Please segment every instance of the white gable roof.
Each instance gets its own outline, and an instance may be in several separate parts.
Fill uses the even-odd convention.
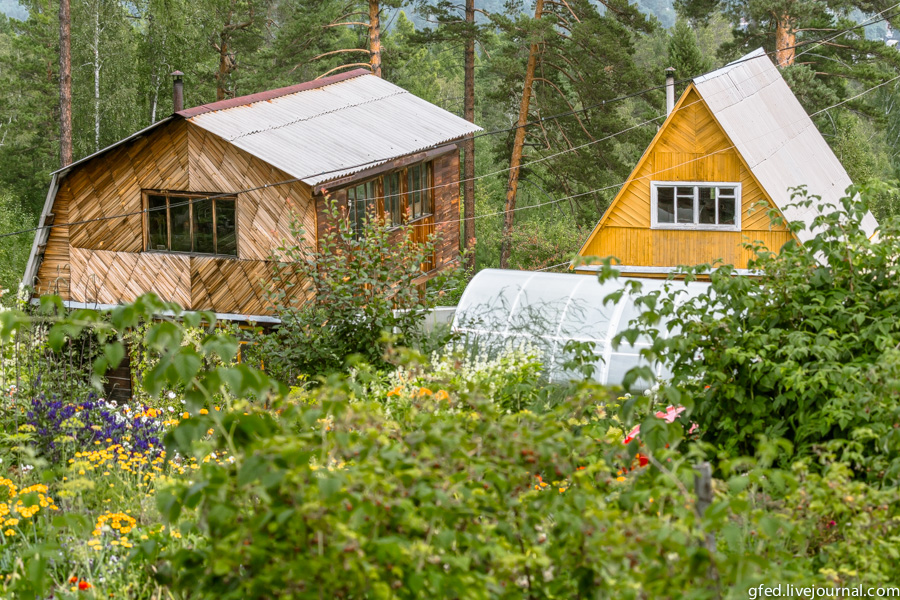
[[[789,188],[805,185],[810,194],[821,196],[821,203],[839,206],[839,200],[852,182],[842,165],[792,92],[779,71],[761,48],[718,70],[693,80],[698,91],[730,139],[762,186],[789,221],[803,221],[808,229],[797,234],[803,242],[815,235],[808,230],[814,218],[819,214],[814,204],[806,208],[793,206]],[[863,220],[862,227],[870,237],[879,225],[869,212]]]

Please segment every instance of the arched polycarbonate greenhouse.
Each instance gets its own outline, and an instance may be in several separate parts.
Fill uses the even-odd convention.
[[[572,357],[564,350],[569,341],[594,342],[593,353],[598,356],[593,377],[599,384],[621,384],[627,371],[643,362],[639,352],[650,343],[646,336],[637,339],[634,346],[623,340],[618,348],[613,347],[612,338],[629,327],[629,322],[641,313],[624,279],[610,279],[601,283],[595,275],[583,275],[486,269],[479,272],[467,286],[458,304],[452,327],[468,341],[490,351],[502,349],[509,343],[529,342],[540,349],[547,374],[552,382],[577,377],[562,366]],[[677,297],[680,302],[707,292],[709,283],[642,279],[641,295],[668,287],[681,292]],[[667,376],[661,365],[653,364],[657,377]],[[625,290],[618,300],[604,301],[610,294]],[[670,335],[663,322],[658,326],[663,335]]]

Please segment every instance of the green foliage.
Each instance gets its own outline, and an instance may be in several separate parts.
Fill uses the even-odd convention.
[[[669,38],[667,50],[669,66],[674,67],[676,79],[686,79],[695,77],[708,71],[712,68],[712,61],[707,57],[703,56],[695,33],[685,20],[679,19],[673,28]]]
[[[760,250],[749,267],[761,271],[758,277],[737,277],[730,266],[712,272],[709,292],[680,304],[677,290],[647,298],[638,326],[654,340],[646,356],[663,359],[672,368],[673,378],[668,393],[671,402],[688,405],[706,440],[731,455],[745,455],[753,451],[760,436],[789,439],[797,457],[832,454],[853,467],[857,477],[888,483],[900,480],[900,368],[896,260],[900,247],[900,228],[895,220],[882,222],[875,242],[860,227],[871,189],[853,187],[840,207],[817,207],[820,213],[813,221],[812,238],[800,245],[790,241],[778,254]],[[671,327],[681,328],[681,335],[666,338],[655,328],[662,314],[674,317]],[[814,202],[803,191],[796,198],[803,206]],[[785,452],[781,461],[786,463],[791,455]]]
[[[0,237],[0,256],[5,257],[0,266],[0,290],[5,290],[0,297],[0,303],[10,306],[14,303],[25,267],[31,246],[31,238],[27,235],[12,235],[7,237]],[[29,211],[13,198],[12,194],[0,191],[0,236],[28,229],[33,225]]]
[[[361,394],[351,383],[333,379],[304,402],[280,406],[280,413],[210,414],[199,425],[223,432],[223,443],[236,448],[235,462],[224,469],[204,465],[192,484],[178,483],[159,499],[162,510],[173,519],[190,510],[205,542],[165,553],[159,570],[177,591],[191,597],[223,599],[268,596],[317,599],[323,590],[336,597],[594,598],[621,597],[747,598],[748,588],[773,581],[798,585],[885,585],[898,575],[896,559],[891,558],[900,506],[894,494],[848,480],[846,467],[831,463],[820,477],[798,463],[793,473],[770,467],[778,445],[762,444],[758,458],[719,464],[727,479],[715,481],[716,499],[700,517],[690,490],[694,450],[679,453],[680,425],[660,423],[641,452],[651,455],[656,466],[630,469],[635,447],[622,445],[613,420],[586,396],[546,413],[506,412],[476,392],[418,394],[409,410],[385,412],[381,404],[350,401]],[[851,548],[872,537],[885,541],[850,556]],[[193,450],[172,436],[172,443],[183,454]],[[712,552],[704,541],[709,534],[719,542]],[[872,568],[860,568],[864,560],[874,560]]]
[[[244,412],[249,399],[264,403],[287,391],[265,375],[246,366],[229,364],[238,348],[235,339],[214,329],[214,314],[182,313],[179,308],[149,295],[103,314],[92,310],[64,311],[59,298],[45,297],[35,315],[15,310],[0,311],[0,345],[4,352],[4,368],[9,365],[17,345],[60,354],[80,339],[92,339],[97,343],[93,362],[84,369],[98,385],[105,371],[118,365],[124,355],[123,332],[153,320],[143,331],[147,348],[159,358],[142,382],[150,395],[165,389],[184,389],[185,405],[177,415],[135,404],[124,406],[108,403],[79,406],[83,398],[75,394],[39,404],[64,408],[70,416],[58,424],[59,417],[45,411],[37,420],[29,413],[33,404],[26,393],[4,389],[0,397],[0,466],[0,595],[6,598],[160,597],[165,589],[153,580],[153,564],[160,551],[198,543],[193,533],[175,523],[164,524],[155,506],[156,492],[174,479],[189,478],[204,464],[227,465],[227,449],[209,446],[210,430],[184,426],[173,436],[182,442],[206,443],[207,453],[196,458],[163,454],[159,445],[137,448],[136,430],[144,427],[153,432],[180,422],[186,423],[208,413]],[[60,460],[49,462],[34,450],[53,443]],[[196,343],[183,343],[204,323],[210,325]],[[60,434],[50,439],[43,426],[50,423],[61,425]],[[34,373],[19,371],[23,385],[35,386]],[[42,337],[22,341],[35,329],[42,329]],[[45,375],[58,366],[47,362]],[[89,411],[95,425],[85,423]]]
[[[332,201],[329,210],[332,225],[316,242],[310,243],[298,224],[294,226],[294,238],[302,241],[299,245],[282,247],[277,250],[274,284],[268,293],[282,322],[275,332],[261,337],[257,349],[269,372],[282,381],[293,382],[299,377],[320,375],[342,370],[349,356],[358,355],[373,364],[380,364],[387,342],[410,346],[421,336],[420,321],[429,299],[420,289],[421,267],[435,251],[434,239],[422,244],[413,241],[411,229],[396,230],[376,219],[371,219],[357,236],[342,208]],[[296,293],[295,286],[304,286],[304,293]]]

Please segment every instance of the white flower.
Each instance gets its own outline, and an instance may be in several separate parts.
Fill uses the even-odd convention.
[[[175,392],[173,391],[169,391],[167,395],[169,399],[174,399],[176,396]]]

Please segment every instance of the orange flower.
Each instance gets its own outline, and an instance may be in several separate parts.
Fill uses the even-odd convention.
[[[84,591],[89,589],[93,586],[90,583],[84,580],[81,580],[78,584],[78,586],[79,590]]]
[[[398,395],[400,395],[402,391],[402,386],[397,386],[387,394],[388,397]]]
[[[69,579],[69,583],[73,584],[77,583],[78,579],[78,577],[77,576],[73,576]]]

